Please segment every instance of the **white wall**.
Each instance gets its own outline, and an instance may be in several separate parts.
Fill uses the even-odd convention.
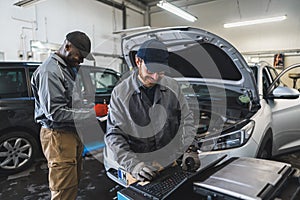
[[[266,51],[275,50],[300,49],[300,0],[271,0],[268,8],[269,0],[239,0],[241,17],[240,16],[236,0],[219,0],[208,3],[205,3],[187,7],[186,10],[198,17],[198,19],[195,23],[191,23],[167,12],[159,12],[151,15],[152,27],[161,27],[181,25],[187,25],[205,29],[224,38],[234,45],[240,52]],[[257,18],[261,18],[278,16],[287,14],[288,19],[284,21],[275,23],[258,25],[227,29],[223,28],[223,23],[233,22],[241,20],[249,20]],[[294,57],[287,57],[285,61],[287,66],[296,62],[300,62],[300,56]],[[264,60],[268,60],[271,64],[273,61],[273,57],[261,59]]]
[[[91,38],[92,44],[92,51],[95,52],[109,54],[120,54],[120,35],[113,35],[112,31],[123,29],[122,16],[121,10],[112,8],[112,7],[95,0],[49,0],[43,1],[33,6],[23,8],[12,5],[19,0],[0,0],[0,24],[1,28],[0,47],[0,52],[4,52],[5,60],[21,60],[18,56],[18,51],[30,51],[30,40],[38,40],[51,43],[61,44],[64,40],[67,33],[74,30],[80,30],[84,32]],[[127,9],[127,27],[143,26],[143,16]],[[96,57],[97,65],[102,66],[115,65],[111,67],[118,70],[118,65],[119,59]],[[12,19],[12,17],[29,21],[37,21],[36,25],[34,24]],[[33,60],[41,61],[41,58],[36,56]],[[23,27],[29,27],[24,29]]]
[[[74,30],[81,30],[87,33],[90,37],[92,41],[92,48],[93,52],[110,54],[120,54],[120,35],[112,35],[113,31],[122,29],[122,12],[107,5],[94,0],[45,0],[35,6],[23,8],[12,5],[19,0],[0,0],[0,24],[1,28],[0,47],[0,52],[4,52],[4,56],[5,60],[19,60],[18,51],[25,49],[26,52],[30,50],[30,40],[34,39],[37,40],[61,44],[67,32]],[[240,20],[240,17],[236,0],[215,0],[217,1],[186,7],[188,8],[184,8],[198,17],[198,21],[194,23],[190,23],[176,16],[167,12],[159,12],[151,15],[151,27],[161,27],[181,25],[188,25],[205,29],[218,35],[226,39],[236,47],[241,52],[278,50],[291,49],[300,49],[300,0],[272,0],[267,11],[268,0],[240,0],[241,21],[256,18],[260,18],[287,14],[288,19],[282,22],[277,23],[252,26],[228,29],[223,28],[224,23]],[[127,28],[144,26],[143,16],[127,8]],[[97,56],[97,65],[111,67],[118,70],[119,59],[105,58]],[[27,23],[12,19],[12,17],[33,21],[37,20],[37,25],[34,30],[22,29],[22,27],[32,27],[32,23]],[[300,61],[300,56],[288,57],[285,60],[286,66]],[[273,57],[263,59],[272,63]],[[34,60],[40,60],[36,56]]]

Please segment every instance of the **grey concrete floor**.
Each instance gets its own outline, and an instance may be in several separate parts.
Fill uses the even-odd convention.
[[[21,173],[16,174],[8,176],[4,176],[0,178],[0,200],[46,200],[50,199],[50,192],[48,186],[48,171],[45,159],[41,159],[36,161],[33,167]],[[102,163],[96,159],[92,157],[87,157],[84,161],[83,166],[84,170],[83,171],[82,178],[79,186],[79,190],[77,200],[92,200],[96,199],[107,200],[116,199],[117,191],[122,188],[116,184],[108,178],[105,173],[104,167]]]
[[[0,177],[0,200],[17,200],[21,199],[28,200],[46,200],[50,199],[50,194],[47,181],[48,171],[45,160],[41,159],[36,161],[33,167],[21,173],[9,176],[4,176]],[[77,200],[92,200],[96,199],[107,200],[116,199],[117,191],[122,188],[116,184],[108,178],[107,178],[102,162],[100,162],[101,158],[96,159],[92,157],[89,157],[84,159],[84,169],[82,178],[80,183],[78,196]],[[281,156],[274,158],[274,160],[286,162],[291,163],[295,167],[300,169],[300,151],[295,153],[289,154]],[[293,184],[299,184],[299,181]]]

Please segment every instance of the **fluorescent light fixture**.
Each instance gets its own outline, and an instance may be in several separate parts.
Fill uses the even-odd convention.
[[[149,30],[152,28],[149,26],[143,26],[141,27],[137,27],[126,29],[118,30],[113,32],[113,34],[125,33],[138,31]]]
[[[273,22],[283,21],[283,20],[287,19],[287,17],[285,14],[284,16],[280,16],[276,17],[268,18],[253,20],[237,22],[232,23],[228,23],[224,24],[224,28],[231,28],[233,27],[244,26],[258,24]]]
[[[161,2],[160,0],[158,4],[157,2],[157,6],[162,8],[172,13],[189,21],[194,22],[197,20],[197,17],[196,17],[185,11],[179,8],[174,5],[169,3],[164,0],[161,0]]]
[[[20,1],[19,1],[13,4],[13,5],[22,7],[26,7],[37,3],[42,1],[44,0],[22,0]]]

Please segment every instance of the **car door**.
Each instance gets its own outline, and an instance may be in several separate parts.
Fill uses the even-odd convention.
[[[273,154],[278,154],[297,149],[300,149],[300,121],[299,117],[300,109],[300,98],[295,99],[269,99],[269,104],[271,108],[272,112],[272,119],[273,141]],[[263,73],[264,88],[271,85],[277,75],[275,69],[271,67],[265,67]]]
[[[28,86],[26,77],[25,68],[23,67],[9,67],[5,68],[3,67],[0,71],[0,91],[1,111],[0,118],[2,119],[0,124],[2,129],[6,127],[13,126],[13,127],[17,126],[22,126],[26,127],[33,124],[33,101],[29,98],[28,93]]]
[[[13,173],[21,171],[30,166],[40,151],[39,145],[39,126],[35,123],[33,118],[34,106],[34,101],[30,94],[30,85],[29,78],[30,74],[28,71],[25,63],[13,63],[3,64],[0,69],[0,173]]]

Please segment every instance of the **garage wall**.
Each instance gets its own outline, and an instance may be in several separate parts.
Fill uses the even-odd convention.
[[[46,0],[34,6],[23,8],[12,5],[19,0],[0,0],[0,24],[1,28],[0,47],[1,58],[8,60],[16,60],[27,59],[26,53],[30,50],[30,40],[37,40],[50,43],[61,44],[66,33],[73,30],[81,30],[87,33],[92,39],[92,48],[93,52],[109,54],[120,54],[120,35],[112,35],[113,31],[122,29],[122,12],[96,0]],[[237,0],[217,0],[212,2],[200,4],[184,8],[198,17],[198,21],[194,23],[190,23],[176,16],[167,12],[158,12],[151,15],[151,27],[162,27],[182,25],[188,25],[202,28],[212,32],[226,39],[242,52],[275,51],[294,49],[300,49],[300,0],[239,0],[240,13],[238,7]],[[288,19],[282,22],[277,23],[227,29],[223,28],[223,23],[241,20],[247,20],[255,18],[275,16],[287,14]],[[127,28],[144,26],[144,19],[142,15],[127,8]],[[120,59],[116,58],[97,56],[96,60],[97,65],[111,67],[118,70]],[[285,67],[296,62],[300,62],[300,56],[299,55],[286,57],[285,62]],[[273,56],[266,57],[252,56],[247,59],[262,60],[266,60],[271,63],[273,62]],[[29,59],[41,61],[48,56],[39,55]],[[26,54],[22,58],[18,58],[20,53]],[[17,20],[12,18],[22,19],[26,21]]]
[[[0,47],[0,52],[4,52],[4,60],[27,60],[27,54],[21,58],[18,56],[23,53],[26,54],[30,51],[30,40],[37,40],[50,43],[61,44],[64,40],[66,33],[75,30],[80,30],[89,35],[92,41],[92,52],[111,54],[120,54],[120,35],[113,35],[112,31],[123,29],[122,24],[122,11],[102,3],[95,0],[46,0],[32,6],[24,8],[12,5],[19,0],[0,0],[0,24],[1,28]],[[127,28],[141,26],[143,25],[143,17],[139,14],[127,9]],[[119,59],[114,59],[109,57],[97,56],[96,61],[97,65],[106,66],[110,66],[118,70]],[[42,61],[48,56],[34,54],[30,60]]]
[[[239,0],[240,13],[238,7],[237,0],[215,0],[217,1],[195,5],[184,8],[199,18],[195,23],[190,23],[178,17],[167,12],[159,12],[151,15],[152,27],[161,27],[181,25],[189,25],[205,29],[218,35],[224,38],[234,45],[239,51],[244,52],[269,51],[296,49],[300,49],[300,0]],[[284,15],[287,14],[288,19],[282,22],[257,25],[226,29],[222,27],[224,23],[246,20]],[[300,61],[300,57],[299,55],[295,57],[287,57],[285,61],[286,66]],[[271,63],[273,63],[273,56],[266,58],[260,58],[263,60],[267,60]]]

